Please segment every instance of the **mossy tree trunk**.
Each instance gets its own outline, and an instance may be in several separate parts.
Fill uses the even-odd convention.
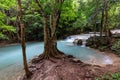
[[[94,0],[96,1],[96,6],[94,18],[94,23],[93,21],[94,27],[94,46],[96,43],[95,44],[96,41],[96,30],[97,24],[96,26],[97,20],[98,8],[98,0]]]
[[[108,43],[110,41],[109,38],[109,34],[110,30],[109,32],[108,19],[108,1],[107,0],[103,0],[104,4],[104,14],[105,12],[104,16],[105,14],[104,18],[104,22],[105,34],[107,38]]]
[[[64,1],[65,0],[56,0],[56,4],[59,4],[60,5],[57,10],[53,10],[55,9],[52,7],[51,8],[52,12],[51,10],[50,15],[47,14],[43,8],[41,3],[37,0],[35,0],[35,1],[39,7],[41,11],[42,15],[44,19],[44,51],[42,55],[41,56],[42,58],[47,59],[51,58],[52,57],[57,57],[57,58],[61,56],[62,52],[60,52],[57,48],[57,44],[56,31],[57,25],[58,27],[61,12],[61,8]]]
[[[24,29],[25,27],[24,26],[22,13],[21,0],[17,0],[18,4],[18,18],[20,22],[20,38],[22,50],[23,58],[23,63],[25,71],[27,78],[29,78],[30,77],[32,73],[29,71],[27,61],[26,55],[26,51],[25,38],[25,34]]]
[[[104,2],[104,9],[105,15],[104,20],[105,18],[104,22],[105,34],[108,38],[109,36],[108,31],[109,33],[108,21],[108,5],[107,0],[103,0]]]
[[[102,10],[101,23],[100,32],[100,36],[102,39],[103,29],[104,17],[104,9],[102,9]]]

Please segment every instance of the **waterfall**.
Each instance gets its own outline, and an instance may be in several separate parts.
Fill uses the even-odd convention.
[[[86,41],[87,39],[96,35],[96,36],[100,36],[100,33],[98,31],[95,35],[94,32],[89,32],[88,34],[84,34],[76,35],[72,35],[67,37],[66,42],[68,42],[73,43],[75,39],[79,39],[82,40],[82,46],[80,47],[85,47],[86,45]],[[103,35],[104,37],[104,34]]]
[[[86,40],[82,40],[82,44],[81,47],[86,47]]]

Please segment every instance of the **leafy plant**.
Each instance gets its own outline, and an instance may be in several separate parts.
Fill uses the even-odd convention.
[[[117,52],[118,55],[120,55],[120,40],[118,40],[112,45],[111,50],[112,50],[116,52]]]
[[[120,73],[113,73],[115,74],[111,74],[113,79],[116,80],[120,79]]]
[[[100,51],[104,51],[107,47],[108,46],[101,46],[98,48]]]
[[[99,77],[95,78],[95,80],[120,80],[120,73],[112,73],[110,74],[106,74]]]

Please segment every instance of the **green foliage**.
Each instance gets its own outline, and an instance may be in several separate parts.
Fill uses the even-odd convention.
[[[16,29],[12,26],[2,25],[1,28],[2,28],[2,32],[5,32],[10,31],[16,33]]]
[[[13,21],[12,17],[13,19],[13,14],[12,16],[8,15],[10,14],[9,11],[11,10],[12,11],[14,7],[15,9],[16,3],[16,1],[14,0],[0,0],[0,39],[9,39],[9,34],[5,34],[8,32],[16,33],[16,29],[11,25],[8,24],[12,21],[9,20],[12,19]],[[14,20],[15,21],[15,18]]]
[[[3,39],[7,39],[8,41],[9,38],[7,34],[4,33],[9,32],[11,32],[16,33],[16,29],[12,26],[5,25],[1,25],[0,30],[1,31],[0,34],[0,39],[5,40]]]
[[[0,11],[0,22],[3,22],[5,17],[5,14]]]
[[[16,5],[16,0],[0,0],[0,9],[4,9],[9,10],[10,8],[14,8]]]
[[[120,79],[120,73],[113,73],[115,74],[111,74],[113,80],[117,80]]]
[[[101,46],[97,48],[101,51],[104,51],[107,47],[108,46]]]
[[[118,55],[120,55],[120,40],[118,40],[112,45],[111,50],[112,50],[116,52],[117,52]]]
[[[3,40],[1,39],[5,40],[8,39],[6,40],[10,39],[5,35],[2,33],[0,33],[0,40]]]
[[[78,34],[82,32],[94,31],[93,30],[93,26],[94,26],[93,22],[95,13],[96,5],[97,7],[95,0],[65,0],[64,4],[62,6],[62,11],[61,13],[59,27],[57,28],[57,32],[56,32],[58,37],[65,36],[73,34]],[[23,9],[22,9],[24,13],[23,13],[26,30],[25,29],[27,38],[30,36],[30,38],[34,39],[35,38],[43,38],[43,19],[41,15],[40,14],[40,9],[35,2],[35,0],[20,0],[22,1],[22,5]],[[9,26],[14,26],[14,23],[16,19],[16,9],[17,5],[16,4],[16,0],[0,0],[0,27],[2,32],[1,33],[3,36],[3,33],[6,34],[5,32],[10,30],[11,31],[15,32],[15,29],[12,29],[14,28]],[[116,0],[108,0],[108,22],[109,28],[114,28],[119,25],[120,25],[119,20],[120,22],[120,2]],[[60,4],[55,2],[57,0],[39,0],[40,3],[47,14],[48,15],[50,15],[52,11],[56,11],[60,6]],[[103,9],[103,1],[101,0],[97,0],[99,5],[98,6],[97,20],[96,21],[100,23],[101,17],[101,12]],[[97,26],[98,31],[100,30],[99,26],[101,25],[99,23]],[[102,47],[98,47],[102,50],[104,49],[104,46],[100,46]],[[102,44],[104,44],[103,42]]]
[[[106,74],[101,76],[97,78],[94,79],[96,80],[119,80],[120,78],[120,73],[112,73],[110,74]]]
[[[43,40],[43,18],[40,14],[39,12],[39,8],[34,1],[25,1],[23,5],[23,8],[26,9],[24,13],[24,18],[23,18],[25,25],[25,27],[26,39],[31,41],[32,40]],[[29,6],[26,6],[27,5]]]
[[[109,13],[109,27],[112,28],[113,28],[119,25],[120,23],[119,24],[120,18],[120,2],[115,1],[117,2],[111,1],[112,2],[108,5],[110,6]]]

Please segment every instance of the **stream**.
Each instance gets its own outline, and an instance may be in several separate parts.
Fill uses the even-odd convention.
[[[18,43],[17,45],[6,46],[4,47],[0,47],[0,80],[17,80],[17,77],[18,79],[20,75],[24,73],[23,69],[22,56],[22,52],[21,47]],[[94,50],[91,49],[87,47],[79,46],[75,45],[67,39],[68,40],[61,40],[57,42],[58,44],[58,49],[63,52],[67,55],[72,55],[77,58],[86,63],[99,65],[110,64],[112,64],[112,61],[110,57],[109,56],[98,53]],[[30,42],[32,43],[27,43],[26,46],[27,58],[30,63],[30,60],[37,56],[38,55],[39,55],[43,52],[44,48],[43,42]]]

